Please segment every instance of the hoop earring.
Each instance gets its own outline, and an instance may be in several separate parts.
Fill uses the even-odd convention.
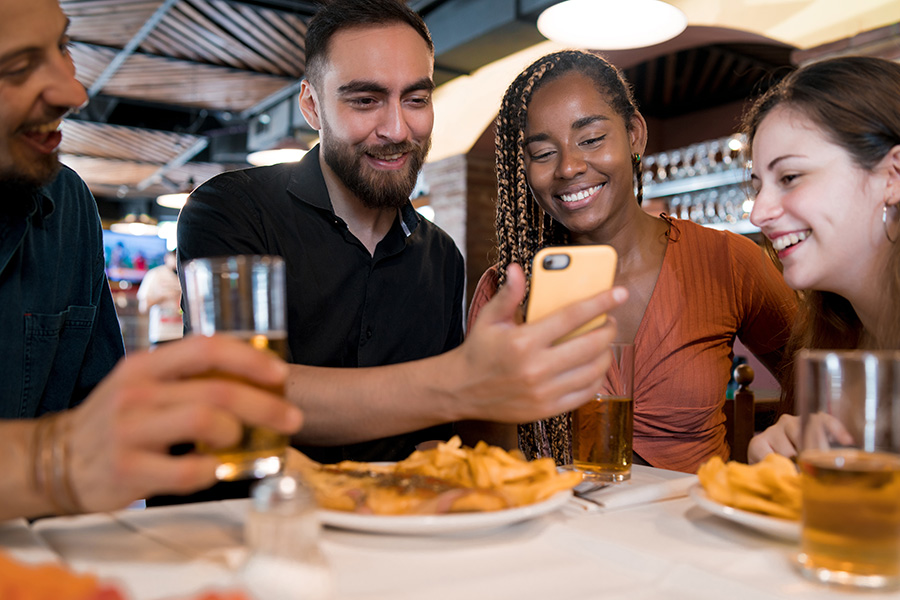
[[[889,232],[888,215],[888,205],[886,202],[883,207],[883,224],[885,235],[888,241],[892,244],[896,242],[899,236],[896,235],[892,238]]]

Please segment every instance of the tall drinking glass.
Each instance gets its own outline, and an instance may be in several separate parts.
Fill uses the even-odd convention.
[[[572,450],[573,466],[583,473],[584,479],[590,481],[608,481],[615,482],[630,479],[632,461],[633,421],[634,344],[614,343],[611,347],[613,359],[604,384],[593,399],[572,412]]]
[[[258,350],[272,352],[284,360],[287,352],[285,275],[283,258],[274,256],[232,256],[195,259],[184,265],[185,297],[193,331],[206,336],[223,333],[240,338]],[[212,449],[198,443],[198,451],[215,454],[221,463],[216,472],[218,479],[227,481],[250,478],[259,478],[279,472],[283,469],[288,437],[267,428],[245,425],[240,442],[235,446],[223,449]],[[280,395],[284,393],[283,389],[273,390]]]
[[[801,470],[803,503],[800,568],[806,577],[823,582],[860,588],[893,589],[900,587],[900,352],[830,351],[804,351],[799,355],[797,365],[797,390],[801,421],[801,438],[798,462]]]

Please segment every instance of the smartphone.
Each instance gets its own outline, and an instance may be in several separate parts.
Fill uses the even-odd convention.
[[[539,251],[533,259],[530,294],[526,311],[526,322],[536,321],[561,308],[595,295],[612,287],[616,271],[617,255],[615,249],[607,245],[581,245],[577,246],[549,247]],[[606,314],[599,316],[572,332],[561,338],[556,343],[565,341],[602,325],[606,320]]]

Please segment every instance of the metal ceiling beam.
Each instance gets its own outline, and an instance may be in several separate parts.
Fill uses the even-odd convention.
[[[253,106],[239,113],[239,118],[243,120],[247,120],[289,97],[299,94],[302,80],[291,84],[275,92]]]
[[[137,49],[168,12],[179,0],[165,0],[140,29],[116,55],[110,63],[88,89],[88,96],[93,97],[98,94],[124,63]]]
[[[183,152],[161,167],[151,175],[140,182],[134,187],[138,191],[142,191],[148,187],[160,181],[164,175],[170,171],[183,165],[208,146],[208,139],[203,138],[198,140]]]

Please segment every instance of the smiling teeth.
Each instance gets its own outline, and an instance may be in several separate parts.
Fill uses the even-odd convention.
[[[372,154],[373,157],[379,160],[392,161],[400,159],[404,155],[401,153],[396,154],[386,155],[378,155]]]
[[[50,133],[59,130],[62,122],[61,118],[54,121],[28,129],[30,133],[34,133],[43,134]]]
[[[777,253],[808,238],[811,234],[811,230],[807,230],[801,232],[791,233],[780,237],[772,241],[773,248]]]
[[[602,188],[602,184],[601,184],[573,194],[566,194],[560,195],[561,201],[568,203],[573,202],[584,199],[592,195],[598,191]]]

